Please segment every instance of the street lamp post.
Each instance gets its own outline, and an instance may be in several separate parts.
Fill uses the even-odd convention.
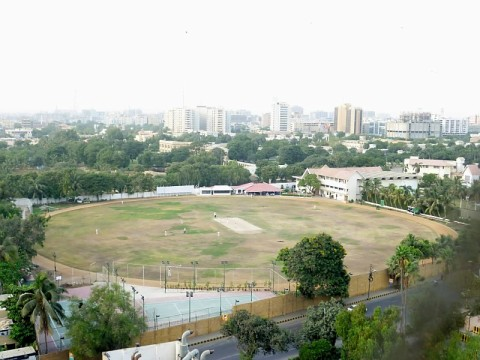
[[[165,268],[164,275],[164,280],[165,294],[167,291],[167,265],[171,264],[168,262],[170,261],[162,261],[162,265],[163,264]]]
[[[376,271],[373,268],[372,264],[370,264],[368,280],[368,286],[367,301],[370,297],[370,291],[371,283],[372,283],[374,279],[373,278],[373,273]]]
[[[226,284],[226,266],[228,263],[228,261],[221,261],[221,263],[223,266],[223,289],[225,292]]]
[[[219,297],[220,301],[219,310],[220,316],[222,316],[222,292],[225,291],[224,288],[219,288],[218,287],[217,292],[219,292]]]
[[[196,265],[198,265],[198,261],[192,261],[191,263],[193,266],[193,292],[195,292],[196,286]]]
[[[191,321],[191,298],[193,297],[194,293],[193,291],[186,291],[186,297],[190,298],[189,299],[189,324]]]
[[[275,269],[276,261],[272,261],[271,264],[272,262],[272,289],[275,294]]]
[[[135,300],[135,296],[138,292],[135,288],[134,286],[131,286],[133,294],[133,306],[135,309],[136,302]]]
[[[143,295],[141,295],[142,305],[142,314],[143,320],[145,323],[145,300]]]
[[[253,289],[256,285],[256,283],[254,280],[253,282],[249,282],[248,285],[248,286],[250,290],[251,298],[251,302],[253,302]]]
[[[57,253],[53,252],[54,266],[54,281],[56,281],[56,271],[57,273],[56,264],[56,254]]]

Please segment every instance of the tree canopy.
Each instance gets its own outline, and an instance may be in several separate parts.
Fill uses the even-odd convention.
[[[395,351],[397,348],[397,342],[399,338],[396,330],[399,317],[399,309],[391,306],[383,311],[380,307],[376,308],[372,317],[370,318],[366,316],[366,309],[364,304],[360,304],[352,311],[344,310],[338,314],[335,326],[338,334],[342,340],[342,359],[354,360],[385,359],[385,360],[394,358]]]
[[[252,359],[260,350],[265,354],[274,353],[278,351],[287,351],[289,345],[291,341],[291,336],[286,331],[282,329],[272,320],[263,318],[259,316],[251,314],[245,310],[241,310],[234,313],[223,326],[221,330],[222,334],[229,336],[235,336],[238,342],[238,348],[241,354],[241,359],[248,360]]]
[[[86,359],[96,357],[104,351],[120,349],[131,346],[134,342],[147,328],[143,317],[132,304],[129,294],[118,284],[113,283],[108,286],[95,286],[90,296],[86,301],[75,300],[70,307],[71,314],[66,321],[67,335],[71,340],[71,349],[77,359]]]
[[[285,248],[280,251],[276,259],[283,262],[283,271],[288,278],[298,283],[301,294],[307,297],[319,296],[336,297],[347,297],[350,277],[346,270],[343,260],[346,255],[346,251],[338,241],[333,240],[331,236],[325,233],[322,233],[315,236],[305,237],[292,248]]]

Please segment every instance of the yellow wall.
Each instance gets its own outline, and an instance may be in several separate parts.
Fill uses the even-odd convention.
[[[313,299],[307,299],[300,296],[296,296],[294,292],[283,295],[235,306],[233,312],[240,310],[246,310],[253,314],[268,318],[272,318],[307,309],[308,307],[317,305],[322,301],[328,300],[320,296]],[[220,331],[223,321],[220,317],[216,317],[193,322],[146,332],[138,341],[142,345],[149,345],[159,343],[174,341],[180,338],[186,330],[190,330],[194,331],[193,336],[202,336]],[[362,274],[351,277],[349,289],[350,297],[368,294],[368,274]],[[386,289],[391,287],[386,269],[377,271],[373,275],[373,280],[370,286],[370,292]],[[433,263],[427,260],[422,263],[419,268],[419,277],[426,277],[436,276],[443,272],[444,268],[444,263]],[[40,356],[42,360],[64,360],[68,359],[68,351],[63,351]]]

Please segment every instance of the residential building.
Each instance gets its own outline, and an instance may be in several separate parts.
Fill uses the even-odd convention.
[[[468,187],[472,185],[474,181],[480,181],[480,169],[478,163],[474,163],[476,164],[467,165],[462,175],[462,179],[464,184]]]
[[[8,136],[9,135],[14,138],[19,139],[31,139],[32,137],[32,129],[30,128],[21,128],[19,129],[6,129],[5,132]]]
[[[434,174],[441,178],[451,178],[454,176],[461,176],[465,169],[464,164],[465,160],[462,156],[454,160],[421,159],[417,156],[411,156],[410,158],[404,159],[404,169],[405,173],[416,174],[420,177],[426,174]]]
[[[347,103],[348,104],[343,104],[335,108],[334,123],[334,130],[338,132],[343,132],[347,134],[361,134],[362,128],[362,109],[354,107]]]
[[[163,153],[167,152],[171,152],[174,148],[175,149],[183,147],[187,147],[191,145],[191,142],[172,141],[166,140],[159,140],[159,152]]]
[[[142,130],[138,132],[135,137],[135,141],[142,142],[144,142],[158,134],[152,131],[146,131]]]
[[[184,133],[195,132],[199,131],[199,118],[198,113],[194,110],[196,109],[182,108],[169,109],[165,114],[164,124],[170,131],[174,135],[180,135]]]
[[[199,131],[207,131],[207,113],[209,108],[206,106],[197,106],[196,109],[198,119],[199,127]]]
[[[277,102],[273,104],[272,108],[271,123],[270,130],[276,132],[289,132],[289,105],[284,102]]]
[[[416,189],[418,185],[418,178],[417,174],[408,174],[390,171],[384,171],[379,167],[358,167],[336,168],[331,168],[325,165],[321,168],[307,168],[301,177],[297,177],[297,190],[298,188],[298,182],[308,174],[315,174],[320,181],[321,185],[318,195],[344,202],[361,200],[362,185],[365,180],[370,179],[370,180],[379,179],[382,187],[388,187],[391,183],[398,187],[403,186],[407,186]]]
[[[441,120],[441,124],[442,134],[445,135],[464,135],[468,133],[469,131],[469,123],[468,119],[460,119],[446,118],[442,118]]]
[[[228,118],[224,109],[211,107],[207,109],[207,115],[206,122],[207,130],[206,128],[208,134],[216,136],[219,134],[225,134],[230,133],[230,123]]]

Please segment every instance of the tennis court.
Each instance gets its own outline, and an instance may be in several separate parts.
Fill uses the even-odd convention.
[[[188,290],[189,295],[187,298],[187,291],[179,291],[164,293],[158,288],[153,288],[137,286],[136,288],[140,294],[145,294],[143,302],[138,294],[135,299],[136,308],[141,314],[145,313],[145,320],[148,326],[148,330],[153,330],[157,329],[195,321],[206,318],[218,316],[231,313],[234,306],[239,304],[243,304],[273,296],[271,292],[263,292],[234,291],[228,292],[206,291],[199,291],[195,292]],[[63,326],[58,326],[53,321],[53,331],[50,337],[48,347],[52,350],[55,348],[59,350],[70,347],[70,340],[66,335],[66,328]],[[64,307],[67,318],[70,314],[70,300],[63,300],[59,303]],[[43,336],[38,339],[43,340]]]

